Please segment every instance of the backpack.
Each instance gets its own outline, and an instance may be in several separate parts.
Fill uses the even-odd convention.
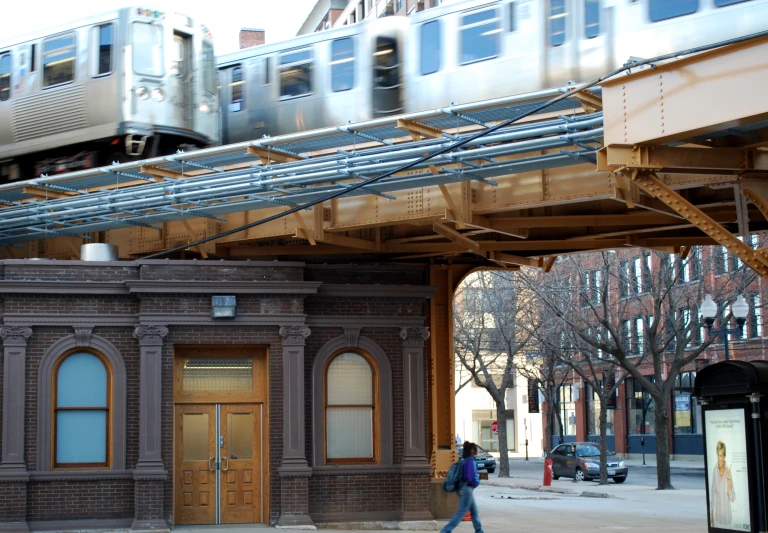
[[[464,460],[462,459],[451,465],[446,476],[443,486],[446,492],[454,492],[459,490],[463,484],[463,468]]]

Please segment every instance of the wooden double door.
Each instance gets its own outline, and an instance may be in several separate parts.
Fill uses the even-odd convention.
[[[189,404],[175,406],[175,420],[174,523],[179,524],[231,524],[263,522],[265,503],[264,499],[263,436],[263,404]]]

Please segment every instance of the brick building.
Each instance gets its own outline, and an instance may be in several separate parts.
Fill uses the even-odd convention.
[[[602,260],[598,253],[580,257],[581,271],[574,274],[572,282],[587,298],[595,298],[601,287],[607,284],[611,310],[615,314],[623,343],[630,348],[633,357],[640,357],[647,349],[647,329],[652,317],[648,313],[650,277],[675,276],[674,290],[688,290],[693,292],[687,303],[673,312],[690,330],[691,340],[686,350],[696,349],[712,335],[704,325],[697,305],[708,290],[719,290],[739,276],[746,280],[741,292],[749,306],[749,313],[742,332],[729,335],[730,358],[747,360],[766,359],[766,342],[763,325],[764,285],[761,276],[746,277],[753,274],[739,259],[719,247],[692,248],[684,261],[676,254],[662,254],[634,248],[615,252],[619,273],[616,279],[607,279],[600,267]],[[608,407],[608,448],[630,458],[639,458],[643,452],[651,456],[656,453],[655,414],[658,408],[649,394],[635,378],[630,377],[618,387],[615,400]],[[672,457],[678,459],[703,457],[702,416],[701,405],[691,394],[697,370],[712,363],[724,360],[724,343],[721,335],[695,359],[683,368],[665,407],[670,413],[670,448]],[[558,409],[561,421],[553,431],[553,447],[561,442],[584,441],[599,441],[599,400],[594,392],[571,370],[570,375],[560,388]],[[654,368],[650,359],[637,366],[644,376],[652,376]],[[764,239],[752,235],[748,241],[751,247],[765,246]],[[715,330],[725,326],[726,309],[722,318],[716,319]],[[727,327],[736,328],[735,321],[731,321]],[[666,376],[669,368],[667,364],[662,370]],[[601,379],[615,379],[608,374]]]
[[[431,520],[428,499],[430,467],[427,457],[427,371],[425,367],[426,313],[434,289],[426,285],[426,267],[309,265],[297,262],[169,261],[159,260],[104,262],[36,260],[0,260],[0,312],[2,316],[2,444],[0,468],[0,530],[116,528],[165,529],[174,524],[255,523],[303,526],[326,522]]]

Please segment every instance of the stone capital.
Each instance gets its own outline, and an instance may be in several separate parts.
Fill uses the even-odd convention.
[[[400,329],[400,337],[402,340],[404,345],[409,346],[423,346],[427,339],[429,338],[430,334],[426,327],[405,327]]]
[[[169,331],[167,327],[151,325],[149,326],[138,326],[134,331],[133,336],[138,340],[140,345],[162,345],[164,337],[166,337]]]
[[[358,347],[359,339],[360,335],[361,327],[344,327],[343,329],[346,341],[347,347],[353,348]]]
[[[303,346],[305,343],[305,339],[309,336],[311,332],[310,328],[303,326],[284,326],[279,328],[279,333],[283,338],[283,345],[299,345]]]
[[[27,344],[27,340],[32,334],[32,329],[28,327],[10,326],[0,328],[0,338],[2,338],[4,346],[12,346],[25,347]]]

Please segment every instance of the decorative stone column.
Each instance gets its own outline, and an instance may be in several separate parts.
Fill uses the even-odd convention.
[[[164,339],[169,332],[165,326],[140,326],[135,329],[133,336],[138,340],[140,348],[139,445],[139,457],[134,471],[135,489],[135,515],[132,530],[168,529],[163,517],[163,506],[164,482],[167,476],[162,460],[161,436],[162,428],[162,351]]]
[[[25,375],[27,339],[32,335],[32,329],[25,327],[1,327],[0,333],[3,343],[4,354],[3,367],[3,407],[2,452],[0,463],[0,492],[3,496],[0,500],[0,530],[29,531],[26,524],[27,490],[26,484],[29,479],[24,457],[25,431]]]
[[[403,383],[404,417],[404,455],[402,465],[402,503],[401,520],[407,522],[429,520],[433,520],[429,507],[429,490],[431,467],[426,456],[425,380],[424,346],[430,335],[427,328],[420,327],[416,328],[400,328],[403,350]]]
[[[278,527],[310,529],[315,529],[309,514],[309,489],[308,485],[311,471],[306,458],[305,438],[304,355],[305,340],[312,331],[306,326],[280,327],[279,332],[283,339],[283,451],[281,463],[278,471],[281,479],[281,515],[278,521]]]

